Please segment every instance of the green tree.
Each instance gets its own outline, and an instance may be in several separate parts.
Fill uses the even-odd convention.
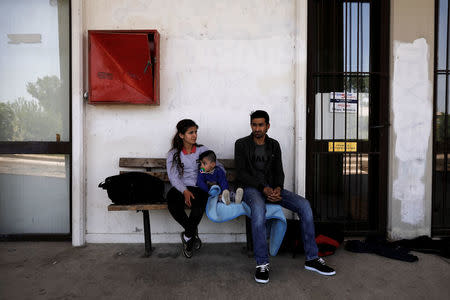
[[[1,126],[0,138],[17,141],[54,141],[57,133],[61,133],[63,129],[62,117],[64,108],[67,108],[67,97],[64,97],[64,92],[60,80],[55,76],[46,76],[42,78],[38,78],[36,82],[29,82],[26,86],[29,93],[34,99],[28,100],[21,96],[11,103],[7,103],[1,106]]]
[[[14,112],[9,103],[0,103],[0,141],[12,141],[14,137],[15,133],[15,117]]]
[[[14,112],[17,126],[16,140],[25,140],[46,141],[55,140],[55,133],[61,126],[61,121],[55,118],[54,114],[45,111],[43,107],[36,100],[28,101],[21,97],[14,102],[10,104]]]
[[[27,83],[26,87],[29,94],[35,99],[36,99],[46,112],[58,114],[59,118],[60,117],[67,100],[64,96],[64,92],[62,87],[61,82],[58,77],[54,76],[46,76],[42,78],[38,78],[36,82],[32,83]]]

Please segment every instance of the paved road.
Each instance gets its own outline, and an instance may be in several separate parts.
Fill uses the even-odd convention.
[[[156,244],[156,249],[151,258],[142,258],[143,244],[91,244],[82,248],[74,248],[68,243],[25,242],[24,243],[0,243],[0,299],[190,299],[397,299],[448,299],[450,292],[450,260],[429,254],[415,253],[419,258],[419,262],[411,263],[392,260],[372,254],[354,254],[339,248],[336,254],[328,258],[328,263],[336,268],[337,276],[325,277],[303,269],[303,255],[298,255],[295,259],[288,253],[283,253],[271,260],[270,282],[264,286],[253,281],[254,261],[245,255],[242,244],[207,244],[189,260],[181,255],[179,244]]]

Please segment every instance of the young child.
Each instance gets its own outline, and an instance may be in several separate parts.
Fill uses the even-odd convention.
[[[216,167],[216,156],[214,152],[210,150],[208,150],[200,154],[199,158],[201,166],[197,179],[197,186],[204,191],[209,192],[211,186],[216,185],[220,186],[222,193],[222,200],[226,205],[230,205],[230,193],[228,183],[226,179],[226,174],[220,167]],[[235,195],[235,203],[241,203],[243,195],[243,188],[237,188]]]

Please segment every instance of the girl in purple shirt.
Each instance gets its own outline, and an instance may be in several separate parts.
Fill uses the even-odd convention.
[[[183,253],[187,258],[191,258],[193,254],[193,249],[198,250],[201,246],[201,241],[198,235],[198,226],[204,213],[208,197],[207,193],[196,186],[198,170],[199,170],[199,155],[208,149],[205,146],[197,144],[197,134],[198,126],[193,120],[187,119],[180,120],[176,126],[177,131],[172,141],[172,147],[168,154],[166,162],[167,171],[170,182],[173,187],[168,191],[167,196],[168,207],[169,211],[175,220],[186,230],[180,234],[183,247]],[[191,210],[189,217],[185,211],[185,205]]]

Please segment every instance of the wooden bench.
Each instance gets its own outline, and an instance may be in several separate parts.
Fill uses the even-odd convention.
[[[166,169],[166,158],[128,158],[124,157],[119,159],[119,167],[129,169],[127,170],[121,170],[120,174],[129,171],[141,171],[152,175],[159,178],[168,184],[169,181]],[[145,252],[144,256],[149,257],[153,250],[152,246],[150,220],[149,210],[164,210],[168,208],[166,202],[150,204],[141,204],[137,203],[132,205],[120,205],[112,204],[108,206],[108,211],[142,211],[143,215],[143,219],[145,243]],[[235,178],[234,159],[218,159],[224,166],[227,171],[227,179],[229,183],[235,182]],[[251,255],[253,246],[252,242],[250,218],[246,217],[246,239],[247,249]]]

